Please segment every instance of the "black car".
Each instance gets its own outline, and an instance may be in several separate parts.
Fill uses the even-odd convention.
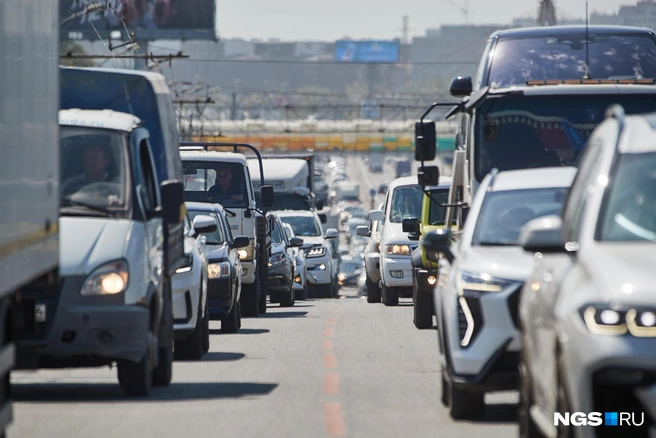
[[[216,219],[218,226],[215,232],[206,234],[205,248],[208,255],[208,288],[207,292],[210,319],[221,320],[221,332],[226,333],[236,333],[241,326],[240,298],[241,290],[241,265],[237,249],[248,246],[250,242],[248,236],[240,236],[233,238],[222,206],[218,204],[186,202],[187,209],[192,220],[197,215],[207,215]]]
[[[296,265],[295,258],[292,247],[301,247],[303,244],[303,239],[295,237],[288,239],[279,217],[274,214],[271,218],[271,237],[272,241],[268,275],[268,289],[271,303],[280,303],[281,307],[290,307],[295,304],[294,275]]]
[[[486,87],[501,88],[526,85],[528,81],[536,80],[613,79],[633,79],[656,78],[656,35],[652,30],[644,28],[613,26],[551,26],[503,30],[493,33],[488,40],[475,81],[470,77],[456,77],[451,84],[451,94],[458,97],[467,96],[472,92]]]

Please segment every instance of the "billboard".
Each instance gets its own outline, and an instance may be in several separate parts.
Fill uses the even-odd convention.
[[[119,36],[123,39],[128,39],[127,32],[134,32],[138,40],[171,39],[215,39],[215,0],[59,0],[61,32],[62,39],[98,40],[98,33],[103,38]]]
[[[336,42],[335,49],[335,60],[339,62],[372,63],[395,63],[399,62],[399,45],[398,41],[353,41],[344,40]]]

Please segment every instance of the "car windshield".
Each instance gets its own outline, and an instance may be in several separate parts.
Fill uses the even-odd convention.
[[[410,218],[419,218],[421,213],[423,193],[419,185],[397,186],[393,192],[391,204],[390,221],[393,223],[401,223],[403,219]]]
[[[517,245],[521,229],[526,223],[535,218],[548,215],[559,215],[567,192],[567,188],[543,188],[541,189],[532,189],[492,192],[485,197],[476,225],[472,245],[511,246]]]
[[[602,208],[597,229],[596,239],[602,241],[619,241],[623,242],[638,241],[656,242],[656,153],[645,153],[641,154],[625,154],[619,159],[615,174],[611,179]]]
[[[279,193],[274,191],[274,200],[273,205],[268,210],[284,210],[307,211],[313,208],[309,197],[307,196],[289,193]],[[257,207],[261,208],[260,194],[259,191],[255,191],[255,199]]]
[[[509,96],[489,100],[481,105],[477,113],[476,127],[477,147],[474,152],[477,158],[476,179],[480,182],[491,169],[508,170],[567,165],[575,164],[578,155],[585,145],[590,134],[600,122],[604,120],[607,108],[614,104],[621,104],[627,113],[642,113],[656,111],[656,102],[655,95],[607,95],[537,96],[533,97]]]
[[[103,129],[61,126],[60,131],[60,141],[61,203],[63,207],[72,203],[88,205],[103,208],[126,208],[126,175],[124,169],[128,168],[125,162],[125,133]]]
[[[490,70],[489,83],[491,87],[506,87],[514,85],[525,85],[528,80],[552,80],[582,79],[587,73],[586,56],[589,56],[589,77],[595,79],[627,79],[656,78],[656,43],[650,35],[590,35],[587,45],[585,34],[535,38],[500,39],[494,50]]]
[[[435,226],[444,225],[446,216],[446,207],[443,207],[437,203],[444,205],[447,203],[449,190],[447,189],[443,189],[439,190],[431,190],[431,200],[429,204],[429,221],[428,225]],[[456,224],[456,220],[454,217],[453,223]]]
[[[321,236],[321,229],[314,217],[308,216],[286,216],[281,218],[283,222],[288,223],[292,228],[296,236]]]
[[[225,207],[244,208],[248,205],[248,193],[246,187],[247,182],[245,176],[244,165],[240,163],[213,161],[183,161],[184,185],[184,193],[185,201],[219,203]]]
[[[225,243],[225,237],[223,231],[216,213],[205,211],[199,211],[189,210],[189,215],[192,222],[196,216],[201,215],[206,215],[214,218],[217,224],[217,230],[211,233],[202,233],[206,238],[206,243],[219,245]]]

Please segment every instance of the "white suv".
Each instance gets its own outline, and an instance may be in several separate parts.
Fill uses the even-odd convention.
[[[485,177],[473,200],[471,209],[459,240],[451,246],[450,229],[440,229],[425,235],[422,244],[430,261],[437,261],[436,253],[444,254],[448,262],[440,265],[438,284],[433,293],[438,326],[438,336],[442,369],[442,402],[450,407],[450,415],[456,419],[483,417],[485,410],[484,393],[517,388],[517,368],[520,345],[517,316],[517,305],[522,284],[529,275],[533,265],[533,256],[522,250],[518,243],[521,228],[530,220],[543,215],[558,213],[576,171],[572,166],[500,172],[493,171]]]
[[[391,182],[388,188],[385,202],[382,210],[372,210],[369,215],[371,221],[379,221],[382,227],[380,233],[380,281],[381,295],[374,297],[368,297],[369,302],[381,301],[387,306],[397,306],[399,301],[399,296],[412,297],[412,272],[411,255],[413,250],[417,248],[418,243],[409,239],[407,233],[403,232],[402,221],[404,219],[421,217],[423,194],[421,187],[417,183],[417,176],[398,178]]]
[[[327,240],[338,238],[338,231],[334,229],[327,229],[324,234],[319,217],[315,211],[297,211],[288,210],[275,212],[283,222],[289,224],[292,228],[296,237],[302,238],[305,243],[302,247],[305,252],[306,261],[307,277],[309,292],[314,292],[315,296],[322,297],[334,297],[337,290],[336,283],[336,267],[334,262],[332,246]]]
[[[521,360],[520,431],[524,437],[557,436],[593,437],[610,432],[623,437],[654,436],[656,414],[656,114],[624,117],[621,109],[617,107],[610,112],[612,117],[601,124],[591,136],[581,159],[578,172],[560,216],[539,219],[527,225],[520,240],[529,254],[539,253],[533,273],[527,281],[520,300],[519,313],[523,339]],[[601,427],[566,427],[560,420],[555,427],[556,413],[565,418],[568,412],[600,413]],[[641,427],[627,425],[627,414],[631,422],[644,423]]]

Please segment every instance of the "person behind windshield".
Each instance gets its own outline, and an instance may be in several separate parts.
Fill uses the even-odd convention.
[[[101,182],[117,182],[115,177],[110,174],[109,169],[111,162],[105,147],[99,144],[91,144],[86,147],[83,156],[83,163],[84,173],[69,178],[62,183],[62,196],[70,195],[91,184]]]
[[[393,211],[393,219],[397,221],[408,218],[415,218],[419,217],[415,208],[415,205],[412,198],[414,194],[409,191],[400,195],[397,199],[396,205]]]
[[[229,199],[236,201],[243,201],[243,194],[239,184],[233,181],[233,176],[232,171],[229,166],[221,166],[217,168],[216,175],[216,183],[208,191],[208,201],[218,201]]]

